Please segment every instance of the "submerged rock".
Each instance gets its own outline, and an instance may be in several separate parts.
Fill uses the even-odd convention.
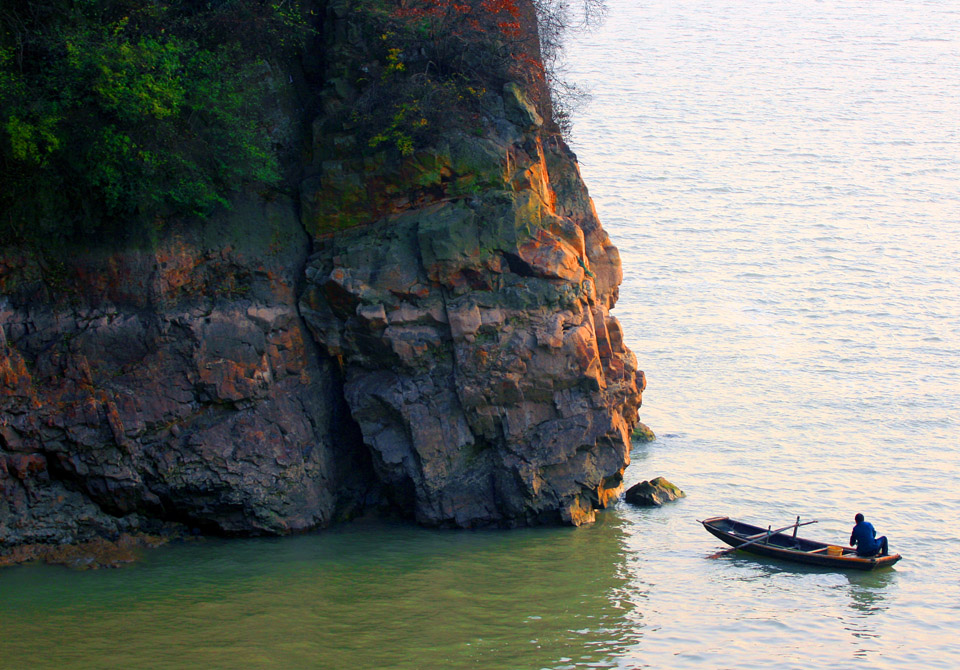
[[[640,506],[659,506],[686,496],[685,493],[677,487],[662,477],[658,477],[649,481],[644,481],[628,489],[624,497],[626,502]]]
[[[143,534],[129,534],[123,533],[113,541],[100,537],[83,543],[54,545],[48,544],[23,544],[4,554],[0,554],[0,567],[33,561],[41,561],[47,564],[56,564],[79,570],[114,568],[137,561],[143,549],[159,547],[169,541],[169,537]]]

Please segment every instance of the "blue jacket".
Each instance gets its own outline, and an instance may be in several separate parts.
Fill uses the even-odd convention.
[[[852,532],[849,545],[857,547],[859,553],[870,553],[878,549],[880,543],[875,540],[876,532],[871,523],[864,521],[856,524]]]

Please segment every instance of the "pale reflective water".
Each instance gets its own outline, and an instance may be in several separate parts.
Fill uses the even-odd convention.
[[[625,279],[617,312],[650,382],[641,415],[660,439],[636,449],[627,483],[663,474],[687,491],[688,499],[654,511],[618,506],[590,528],[456,533],[368,523],[286,540],[216,541],[161,548],[130,569],[84,573],[32,566],[0,571],[0,667],[7,668],[618,668],[960,668],[960,505],[958,427],[960,420],[960,8],[955,2],[800,0],[611,0],[605,27],[571,46],[574,77],[593,90],[594,102],[577,117],[574,146],[604,224],[622,251]],[[906,558],[891,572],[844,574],[736,557],[705,559],[720,546],[695,520],[724,513],[762,525],[790,523],[797,514],[821,520],[803,534],[843,542],[856,511],[863,511]]]

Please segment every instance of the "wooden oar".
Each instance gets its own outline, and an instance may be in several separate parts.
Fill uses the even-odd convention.
[[[760,537],[749,541],[737,546],[722,550],[712,555],[708,556],[708,558],[717,558],[721,556],[734,551],[759,542],[771,536],[789,529],[812,524],[817,523],[817,520],[814,520],[801,523],[797,522],[774,531],[769,530]]]

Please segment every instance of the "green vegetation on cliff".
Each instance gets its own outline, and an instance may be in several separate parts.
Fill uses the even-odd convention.
[[[157,0],[147,3],[130,0],[7,0],[0,11],[0,183],[0,243],[57,233],[67,237],[106,230],[119,221],[135,217],[177,214],[205,214],[243,181],[274,183],[280,178],[277,158],[263,119],[261,99],[269,70],[265,62],[299,50],[308,28],[297,2]]]
[[[518,82],[554,132],[559,130],[547,90],[558,87],[549,65],[577,1],[585,17],[600,0],[150,0],[6,0],[0,12],[0,245],[26,243],[49,249],[52,241],[87,243],[92,239],[114,240],[122,231],[137,231],[137,238],[152,239],[153,224],[174,217],[205,217],[246,182],[279,188],[283,177],[322,182],[312,234],[352,225],[390,210],[392,200],[433,198],[441,187],[444,194],[466,195],[483,187],[484,177],[472,169],[457,174],[447,137],[485,136],[490,119],[502,114],[504,83]],[[309,116],[314,116],[312,146],[294,130]],[[279,149],[304,160],[292,170],[280,169]],[[275,101],[290,98],[301,73],[310,88],[297,88],[297,109]]]
[[[539,108],[548,110],[544,71],[539,60],[535,4],[525,0],[331,0],[322,31],[327,49],[319,117],[313,123],[312,159],[301,187],[301,216],[308,233],[320,235],[366,223],[431,201],[472,196],[487,188],[504,188],[501,149],[490,147],[489,138],[495,124],[504,117],[503,87],[509,82],[519,82],[536,97]]]
[[[336,46],[328,55],[324,96],[326,113],[321,130],[324,154],[339,157],[346,153],[372,155],[388,150],[399,156],[412,156],[416,150],[430,146],[440,133],[453,129],[472,129],[479,134],[481,104],[488,90],[498,91],[507,80],[535,83],[544,77],[537,55],[535,13],[530,3],[514,0],[332,0],[326,40]]]
[[[507,81],[516,82],[533,98],[553,131],[569,131],[568,109],[584,94],[562,77],[561,55],[563,38],[569,29],[583,29],[600,21],[605,11],[604,0],[331,0],[331,9],[348,28],[334,38],[339,48],[331,57],[329,80],[338,96],[352,103],[345,128],[358,127],[367,147],[394,146],[402,155],[410,155],[444,127],[468,127],[476,117],[487,89],[498,92]]]

